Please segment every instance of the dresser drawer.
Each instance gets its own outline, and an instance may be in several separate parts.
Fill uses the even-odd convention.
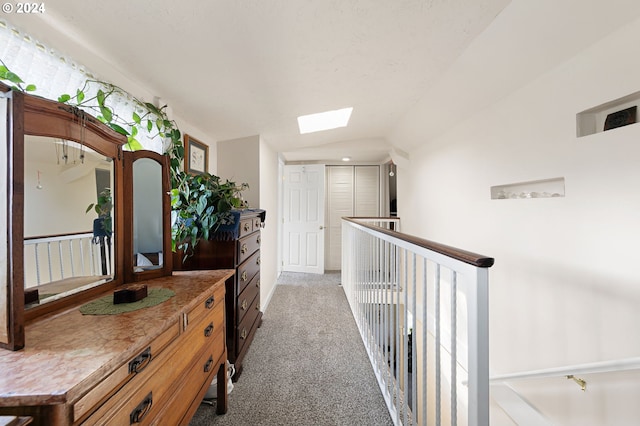
[[[211,312],[216,307],[224,303],[225,297],[225,287],[221,285],[217,287],[208,294],[207,297],[202,300],[193,308],[188,312],[183,315],[182,323],[182,330],[187,332],[189,325],[197,322],[205,315]]]
[[[153,424],[158,426],[169,425],[184,425],[189,424],[183,413],[186,403],[193,400],[192,406],[196,404],[190,411],[195,412],[206,391],[204,387],[208,388],[221,365],[226,364],[226,356],[223,350],[217,350],[220,348],[224,349],[224,345],[218,340],[215,341],[215,351],[210,350],[204,351],[194,363],[194,368],[190,371],[185,380],[178,384],[176,391],[172,393],[170,399],[163,404],[162,410],[158,415],[156,420]],[[192,413],[188,412],[187,414],[189,418]],[[196,399],[198,395],[202,395],[201,397]]]
[[[248,218],[240,221],[239,238],[243,237],[253,232],[254,231],[253,226],[253,218]]]
[[[261,236],[260,232],[256,232],[240,239],[237,247],[238,251],[237,256],[239,265],[241,263],[254,253],[260,248]]]
[[[243,346],[249,341],[251,340],[257,326],[256,320],[259,314],[260,304],[259,298],[255,298],[253,302],[248,309],[242,320],[239,324],[237,328],[236,339],[237,337],[236,345],[238,355],[243,350]]]
[[[238,267],[237,272],[238,285],[237,286],[237,294],[241,294],[245,287],[249,284],[256,274],[260,269],[260,251],[257,251],[250,257]]]
[[[146,424],[160,412],[165,402],[171,399],[181,381],[185,371],[190,371],[196,368],[194,362],[204,352],[208,353],[206,357],[220,357],[224,352],[224,304],[219,304],[209,315],[202,317],[200,322],[190,325],[190,331],[183,336],[180,341],[163,352],[148,369],[148,374],[134,376],[127,384],[108,400],[84,423],[85,425],[120,424],[126,425],[137,417],[140,419],[139,423]]]
[[[178,322],[177,321],[158,337],[152,341],[149,347],[142,351],[128,362],[120,367],[82,397],[73,406],[73,416],[74,422],[78,421],[100,403],[112,395],[135,376],[139,379],[148,377],[152,372],[159,362],[157,359],[164,349],[178,336],[180,331]]]
[[[259,284],[260,280],[260,272],[254,276],[254,277],[250,283],[245,288],[237,299],[237,305],[236,309],[238,317],[237,319],[238,323],[240,323],[252,305],[255,298],[259,296],[260,290]]]

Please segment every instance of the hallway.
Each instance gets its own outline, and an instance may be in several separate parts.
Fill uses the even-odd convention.
[[[320,275],[293,273],[282,273],[275,292],[263,318],[263,322],[244,361],[244,369],[229,398],[229,409],[226,415],[215,415],[215,407],[202,403],[190,424],[194,426],[203,425],[392,425],[391,421],[342,288],[339,273]]]

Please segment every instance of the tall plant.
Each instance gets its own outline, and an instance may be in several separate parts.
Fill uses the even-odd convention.
[[[222,225],[230,224],[233,220],[231,209],[245,207],[246,203],[242,199],[241,192],[249,187],[246,183],[239,185],[226,179],[223,183],[219,177],[208,173],[197,175],[184,175],[180,188],[173,188],[171,192],[172,218],[172,234],[173,250],[180,249],[187,256],[191,254],[200,239],[209,239],[210,235]]]

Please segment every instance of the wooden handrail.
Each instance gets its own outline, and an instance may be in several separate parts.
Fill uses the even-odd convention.
[[[90,234],[94,231],[90,230],[87,230],[89,231],[74,232],[70,233],[58,234],[47,235],[37,236],[25,237],[24,240],[26,241],[39,239],[52,238],[65,237],[70,236],[68,237],[87,234]]]
[[[470,264],[477,267],[486,268],[493,266],[494,262],[494,258],[467,251],[403,233],[390,230],[358,221],[360,219],[375,220],[375,218],[342,217],[342,219],[376,231],[402,240],[410,243],[442,254],[465,263]]]

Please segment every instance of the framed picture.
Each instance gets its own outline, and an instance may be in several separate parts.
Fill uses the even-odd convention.
[[[208,172],[208,146],[185,133],[184,140],[185,156],[184,160],[185,172],[192,174],[200,174]]]

